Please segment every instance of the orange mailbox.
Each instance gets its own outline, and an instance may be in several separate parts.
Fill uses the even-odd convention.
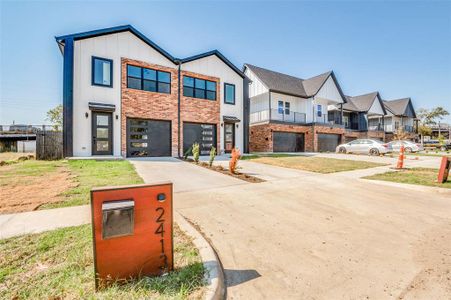
[[[443,183],[447,181],[450,169],[450,164],[451,162],[450,157],[444,156],[443,155],[440,168],[438,176],[438,181],[439,183]]]
[[[123,280],[149,275],[161,275],[173,269],[173,238],[172,183],[158,183],[117,187],[95,188],[91,190],[91,202],[96,288],[103,287],[112,281]]]

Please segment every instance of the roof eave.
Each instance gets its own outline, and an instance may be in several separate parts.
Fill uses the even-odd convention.
[[[218,50],[216,49],[211,51],[210,51],[196,55],[189,57],[181,59],[181,63],[185,63],[204,58],[213,55],[215,55],[227,65],[240,76],[243,78],[245,77],[244,73],[231,62]]]

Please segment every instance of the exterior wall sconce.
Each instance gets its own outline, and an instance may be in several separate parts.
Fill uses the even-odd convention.
[[[239,124],[236,124],[236,128],[239,128]]]
[[[115,117],[117,121],[119,118],[119,117],[116,113]]]
[[[221,127],[225,126],[224,125],[223,121],[222,123],[221,121]]]
[[[89,116],[88,112],[85,112],[85,117],[88,118]]]

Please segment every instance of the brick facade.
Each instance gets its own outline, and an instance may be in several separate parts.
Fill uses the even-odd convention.
[[[219,154],[220,144],[220,79],[218,78],[195,73],[186,71],[181,71],[181,115],[180,117],[182,126],[181,127],[181,145],[183,145],[183,122],[216,124],[217,134],[216,148]],[[216,101],[211,100],[201,99],[183,96],[183,76],[188,76],[192,77],[216,82]]]
[[[249,141],[250,152],[273,152],[273,132],[276,131],[298,133],[304,133],[304,150],[307,152],[314,152],[318,150],[318,134],[336,134],[341,135],[341,142],[344,142],[344,129],[320,125],[297,125],[274,123],[270,122],[268,123],[258,124],[250,126],[250,143]]]
[[[171,121],[171,133],[172,145],[171,150],[172,156],[179,156],[178,131],[178,69],[143,62],[125,58],[121,58],[121,152],[124,157],[126,154],[127,140],[126,123],[127,118],[135,118]],[[217,129],[217,149],[220,149],[220,82],[219,78],[194,73],[185,71],[182,71],[180,92],[181,96],[180,103],[180,117],[181,121],[180,144],[180,148],[182,148],[183,142],[183,122],[189,122],[215,124]],[[127,64],[131,65],[159,70],[171,73],[171,94],[153,92],[127,88]],[[216,82],[216,101],[187,97],[183,96],[183,77],[184,75]]]
[[[373,139],[377,139],[382,141],[386,141],[386,134],[382,131],[373,131],[369,130],[371,131],[346,131],[345,134],[345,141],[348,142],[355,139],[368,139],[366,138]]]

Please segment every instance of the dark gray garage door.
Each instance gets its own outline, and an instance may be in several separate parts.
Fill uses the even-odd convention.
[[[183,153],[186,153],[191,146],[195,143],[199,143],[200,147],[200,155],[209,155],[212,146],[217,147],[216,140],[217,142],[216,129],[216,124],[211,124],[189,123],[183,122]]]
[[[318,134],[318,151],[321,152],[335,152],[336,148],[340,143],[341,139],[341,135],[335,134]]]
[[[169,121],[138,119],[127,119],[127,157],[146,157],[167,156],[171,156],[171,122]]]
[[[304,152],[304,134],[300,133],[278,132],[273,132],[273,152]]]

